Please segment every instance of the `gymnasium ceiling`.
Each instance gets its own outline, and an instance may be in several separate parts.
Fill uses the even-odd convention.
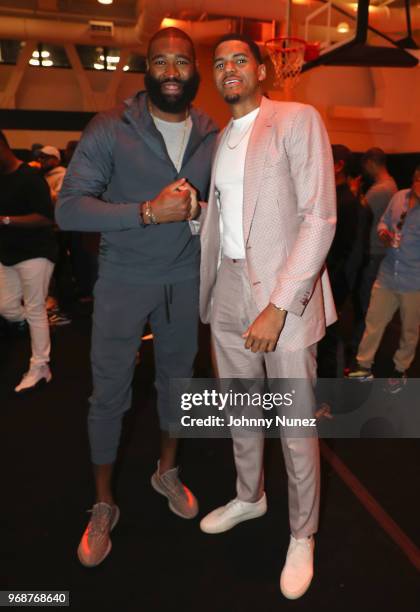
[[[55,23],[60,22],[57,33],[62,32],[65,25],[86,24],[91,20],[112,22],[112,27],[126,29],[135,28],[139,43],[146,43],[152,32],[156,30],[164,17],[181,20],[200,26],[201,36],[196,39],[204,42],[207,28],[211,39],[214,30],[208,22],[225,18],[236,19],[235,29],[242,31],[244,20],[264,23],[268,26],[260,37],[253,36],[253,31],[244,30],[257,40],[266,40],[268,32],[270,39],[270,25],[274,21],[282,27],[283,34],[289,0],[264,0],[260,3],[256,0],[115,0],[109,5],[100,4],[97,0],[0,0],[0,16],[4,17],[3,22],[15,18],[14,25],[2,28],[0,18],[0,38],[18,38],[23,31],[29,33],[29,29],[38,19],[43,21],[44,28],[35,28],[38,34],[42,32],[51,35]],[[405,0],[371,0],[369,14],[369,25],[390,36],[392,40],[404,39],[406,28]],[[302,36],[306,16],[326,4],[325,0],[292,0],[291,9],[292,33]],[[418,44],[420,41],[420,0],[410,0],[413,36]],[[356,16],[357,2],[348,0],[334,0],[334,5],[343,9],[350,15]],[[357,22],[334,9],[331,27],[335,29],[342,20],[347,21],[353,31]],[[317,17],[318,25],[324,26],[327,12],[324,11],[322,16]],[[323,40],[315,35],[308,40]],[[23,19],[27,20],[28,27],[22,25]],[[73,38],[77,43],[77,32]]]
[[[56,16],[62,19],[75,21],[86,19],[105,19],[112,20],[117,25],[127,25],[135,23],[143,5],[150,0],[115,0],[109,5],[100,4],[97,0],[0,0],[0,14],[8,15],[17,15],[36,17]],[[182,10],[183,0],[174,0],[165,3],[171,11],[170,17],[193,20],[206,18],[206,0],[196,0],[196,10],[190,8],[186,10]],[[371,7],[383,9],[387,7],[391,9],[399,9],[405,7],[405,0],[371,0]],[[299,16],[303,5],[311,11],[322,3],[315,0],[292,0],[292,7],[299,7]],[[225,16],[238,16],[238,2],[234,0],[223,3],[226,8]],[[350,0],[335,0],[334,4],[342,7],[352,12],[355,2]],[[409,0],[413,11],[420,10],[420,0]],[[288,0],[277,0],[283,14]],[[264,19],[264,7],[261,11],[261,18]],[[229,6],[233,7],[232,13],[229,10]],[[188,6],[194,3],[188,2]],[[261,3],[262,8],[265,3]]]

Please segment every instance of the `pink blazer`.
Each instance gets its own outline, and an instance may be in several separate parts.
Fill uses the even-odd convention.
[[[256,305],[261,312],[270,302],[286,309],[289,313],[277,347],[288,350],[297,350],[317,342],[325,334],[325,327],[337,319],[328,277],[324,263],[334,235],[336,219],[336,193],[331,148],[326,130],[318,113],[313,107],[293,102],[277,102],[263,98],[259,114],[253,127],[248,146],[245,164],[243,226],[247,271]],[[215,154],[208,207],[201,231],[202,256],[201,261],[200,315],[204,323],[210,322],[212,297],[221,255],[221,239],[219,225],[219,205],[215,188],[215,169],[220,148],[228,132],[229,124],[220,135]]]

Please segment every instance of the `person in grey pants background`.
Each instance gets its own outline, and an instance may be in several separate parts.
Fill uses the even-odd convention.
[[[56,219],[63,230],[101,232],[98,281],[95,287],[91,358],[93,379],[93,389],[88,420],[89,437],[96,484],[96,499],[90,520],[78,548],[79,559],[84,566],[95,566],[102,562],[111,550],[110,532],[119,519],[119,511],[113,497],[111,483],[120,436],[123,415],[131,406],[131,385],[141,334],[146,322],[150,323],[154,337],[157,401],[162,437],[160,461],[151,481],[153,488],[168,498],[170,509],[183,518],[193,518],[198,512],[197,499],[179,479],[176,461],[177,441],[168,436],[169,378],[191,376],[197,348],[198,320],[198,287],[200,246],[193,220],[201,213],[197,197],[206,198],[210,176],[211,156],[218,129],[210,118],[190,106],[197,92],[199,81],[192,40],[184,33],[174,28],[168,28],[155,33],[150,42],[148,52],[148,70],[145,78],[146,92],[140,92],[117,108],[97,115],[86,129],[70,164],[57,206]]]

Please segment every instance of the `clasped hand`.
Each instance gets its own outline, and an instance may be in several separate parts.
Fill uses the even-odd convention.
[[[151,209],[158,223],[165,223],[189,220],[195,219],[199,212],[199,207],[196,190],[184,177],[172,183],[163,189],[155,199],[150,202]]]

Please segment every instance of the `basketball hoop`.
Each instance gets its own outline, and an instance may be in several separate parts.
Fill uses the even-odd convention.
[[[305,54],[307,46],[306,41],[302,39],[294,37],[281,37],[268,40],[265,44],[274,67],[276,78],[275,85],[284,88],[291,89],[297,84],[305,58]]]

